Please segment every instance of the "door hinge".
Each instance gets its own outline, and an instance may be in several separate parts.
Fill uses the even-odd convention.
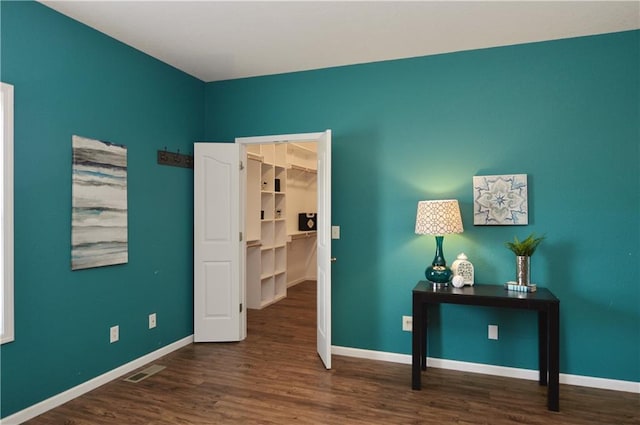
[[[239,232],[239,241],[243,241],[243,233],[241,232]]]
[[[239,308],[240,313],[242,313],[243,309],[243,305],[241,302]]]
[[[241,170],[244,170],[244,166],[243,161],[240,161],[239,165],[239,169]]]

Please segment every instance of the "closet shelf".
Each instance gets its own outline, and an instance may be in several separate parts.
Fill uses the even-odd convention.
[[[258,247],[262,246],[262,244],[260,240],[251,240],[246,242],[246,246],[247,248],[252,247]]]
[[[261,161],[263,165],[279,169],[285,169],[287,168],[287,164],[284,162],[275,162],[272,160],[266,160],[264,159]]]
[[[290,149],[291,150],[297,149],[310,154],[315,155],[318,153],[314,150],[306,147],[300,144],[296,143],[289,143],[288,146]]]
[[[250,152],[247,152],[247,159],[251,159],[256,160],[262,162],[264,161],[264,157],[261,155]]]
[[[294,164],[289,164],[288,167],[291,170],[299,171],[308,173],[317,174],[317,170],[315,169],[305,167]]]
[[[288,242],[291,242],[292,240],[309,238],[310,237],[316,236],[317,232],[318,231],[309,231],[305,232],[302,232],[289,234],[288,237]]]
[[[281,248],[285,246],[284,244],[275,244],[267,246],[261,244],[260,247],[262,251],[266,251],[274,249]]]

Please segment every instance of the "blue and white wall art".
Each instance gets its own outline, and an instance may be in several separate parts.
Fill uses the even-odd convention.
[[[124,263],[128,263],[127,188],[127,147],[73,135],[72,140],[73,157],[72,174],[72,241],[71,264],[72,270],[83,269]]]
[[[528,190],[526,174],[510,175],[473,176],[474,197],[474,225],[528,225]]]

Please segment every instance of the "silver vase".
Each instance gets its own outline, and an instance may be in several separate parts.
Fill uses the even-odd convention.
[[[518,285],[530,285],[530,262],[531,256],[516,256],[516,281]]]

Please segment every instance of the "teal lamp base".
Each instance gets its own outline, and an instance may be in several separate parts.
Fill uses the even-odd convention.
[[[447,287],[452,278],[452,273],[449,267],[443,266],[435,266],[431,265],[425,270],[425,274],[426,278],[429,282],[433,284],[434,288],[442,288]]]
[[[432,265],[426,268],[425,272],[425,276],[428,281],[433,284],[433,288],[442,288],[447,287],[452,278],[452,272],[450,268],[446,266],[446,262],[442,252],[443,236],[436,236],[436,253]]]

